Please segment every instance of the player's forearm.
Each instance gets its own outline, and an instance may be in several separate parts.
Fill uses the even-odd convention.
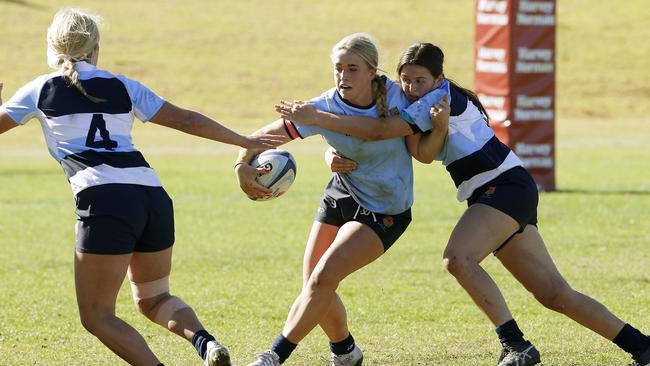
[[[431,133],[426,134],[422,134],[417,144],[417,151],[413,156],[419,161],[427,164],[432,162],[440,153],[444,147],[447,135],[447,129],[436,128],[432,130]]]
[[[192,111],[188,111],[188,118],[184,120],[179,129],[183,132],[196,136],[228,144],[239,146],[244,146],[247,142],[246,138],[214,120],[200,113]]]
[[[375,118],[359,116],[343,116],[321,111],[318,111],[318,115],[317,124],[324,128],[367,140],[379,140],[405,136],[409,135],[413,133],[408,124],[399,117],[379,118]]]
[[[283,138],[283,144],[287,142],[292,141],[284,127],[284,122],[281,118],[275,121],[259,129],[252,134],[255,135],[272,135],[278,138]],[[241,148],[238,153],[237,159],[235,165],[243,163],[248,164],[253,158],[256,155],[263,151],[263,149],[253,149]]]

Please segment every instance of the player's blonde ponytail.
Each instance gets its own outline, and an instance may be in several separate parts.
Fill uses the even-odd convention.
[[[378,65],[378,59],[379,59],[377,46],[371,36],[365,33],[355,33],[347,36],[340,40],[332,49],[331,58],[339,51],[350,51],[362,58],[371,69],[379,70]],[[372,82],[372,96],[375,101],[379,115],[383,118],[389,116],[389,110],[387,100],[387,92],[384,79],[377,75]]]
[[[378,75],[372,80],[372,94],[376,104],[376,108],[380,118],[387,118],[389,115],[389,109],[387,99],[387,91],[384,80],[385,79]]]
[[[56,69],[61,69],[63,75],[69,79],[70,84],[76,87],[82,94],[95,103],[103,102],[104,100],[88,94],[78,79],[78,73],[75,63],[81,61],[88,61],[92,59],[98,51],[98,45],[100,37],[98,26],[99,18],[80,9],[67,8],[61,10],[55,15],[47,33],[47,47],[48,62],[49,66]]]

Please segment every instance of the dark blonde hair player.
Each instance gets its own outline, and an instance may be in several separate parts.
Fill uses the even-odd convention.
[[[474,93],[445,78],[443,72],[444,54],[440,48],[430,43],[416,43],[402,52],[397,69],[403,91],[412,103],[400,117],[392,117],[386,120],[334,115],[318,111],[302,103],[282,102],[277,108],[282,116],[306,124],[312,123],[344,133],[370,140],[408,135],[412,133],[408,121],[415,123],[423,132],[433,128],[433,133],[428,135],[420,133],[406,137],[410,149],[419,151],[413,156],[426,163],[440,159],[449,172],[457,188],[458,201],[467,201],[468,208],[459,220],[450,237],[444,253],[444,265],[494,325],[503,349],[498,361],[498,366],[527,366],[539,363],[541,358],[537,349],[525,339],[508,308],[504,298],[496,284],[479,263],[492,252],[521,284],[531,292],[540,303],[550,309],[561,313],[609,340],[633,356],[634,362],[629,366],[650,366],[650,339],[635,328],[621,320],[596,300],[573,289],[563,277],[555,265],[537,228],[537,212],[538,194],[535,182],[514,153],[498,140],[487,123],[487,113]],[[332,169],[344,174],[354,170],[355,164],[330,152],[327,159]],[[449,95],[449,104],[442,102],[435,104],[432,113],[448,119],[448,126],[438,121],[432,127],[429,107],[437,101],[441,88]],[[429,137],[438,130],[448,134],[441,149],[440,140]]]
[[[357,160],[360,167],[350,174],[333,176],[326,188],[314,219],[306,247],[303,262],[303,289],[293,304],[281,333],[266,352],[259,354],[251,366],[274,366],[285,362],[298,343],[319,324],[330,340],[330,365],[345,366],[360,366],[364,357],[348,329],[346,309],[336,291],[340,282],[350,274],[371,263],[381,256],[398,240],[411,221],[411,206],[413,202],[413,175],[411,159],[402,137],[373,142],[368,142],[316,126],[306,126],[280,119],[260,129],[260,133],[285,134],[287,139],[321,135],[329,145]],[[345,37],[333,47],[331,55],[334,71],[335,87],[308,102],[318,109],[336,113],[377,117],[396,113],[408,104],[398,85],[387,78],[377,74],[378,52],[373,40],[368,35],[356,33]],[[249,149],[241,151],[236,169],[241,188],[248,196],[262,197],[270,192],[255,182],[255,177],[262,172],[247,164],[256,152]]]
[[[201,137],[246,148],[271,148],[277,144],[272,137],[253,137],[241,136],[209,118],[196,112],[180,108],[158,96],[137,81],[96,68],[99,51],[98,18],[80,9],[63,9],[56,14],[47,33],[49,65],[57,70],[53,73],[40,76],[18,90],[14,96],[0,107],[0,134],[34,118],[40,120],[49,152],[62,166],[71,186],[76,202],[76,250],[74,260],[76,293],[81,322],[85,328],[116,354],[130,364],[146,366],[162,365],[138,332],[115,314],[116,297],[128,271],[135,303],[139,311],[152,321],[193,343],[206,366],[230,366],[229,352],[206,331],[190,306],[177,297],[170,294],[169,285],[174,228],[172,201],[164,190],[156,173],[132,144],[131,133],[134,117]]]

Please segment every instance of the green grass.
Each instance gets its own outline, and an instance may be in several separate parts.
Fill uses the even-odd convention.
[[[171,101],[200,110],[245,133],[275,118],[271,105],[281,98],[308,98],[331,86],[328,50],[341,36],[359,30],[375,35],[383,48],[383,67],[391,74],[399,51],[418,39],[440,43],[447,55],[446,73],[469,87],[472,83],[473,1],[374,1],[309,3],[294,1],[185,1],[182,6],[172,1],[78,1],[78,5],[96,10],[106,18],[99,65],[138,79]],[[650,277],[647,270],[650,221],[650,184],[648,172],[650,124],[648,96],[646,8],[641,0],[624,2],[574,0],[559,3],[558,51],[557,192],[540,194],[539,227],[560,270],[574,287],[597,298],[629,322],[650,333]],[[232,170],[236,149],[148,125],[136,125],[134,140],[160,175],[176,204],[177,233],[171,289],[193,306],[207,327],[229,346],[237,365],[247,364],[253,352],[266,349],[282,327],[287,312],[299,289],[303,248],[316,205],[328,176],[322,161],[323,144],[316,138],[287,145],[298,161],[298,178],[290,191],[277,202],[250,202],[238,190]],[[0,291],[0,365],[111,365],[124,364],[80,326],[77,315],[72,270],[74,208],[71,192],[59,166],[48,156],[36,120],[0,136]],[[416,165],[416,200],[412,226],[386,256],[344,281],[339,292],[347,305],[351,329],[366,353],[368,365],[494,365],[498,346],[491,326],[440,263],[447,236],[465,207],[455,201],[451,180],[439,165]],[[484,265],[500,285],[523,331],[540,347],[546,365],[623,365],[630,359],[609,342],[539,305],[492,257]],[[5,98],[38,73],[48,72],[44,57],[44,33],[54,11],[65,4],[57,1],[0,1],[0,81],[5,82]],[[139,329],[166,365],[199,365],[195,352],[188,344],[136,314],[127,285],[118,298],[117,313]],[[326,353],[326,338],[316,329],[299,347],[288,365],[316,365]]]

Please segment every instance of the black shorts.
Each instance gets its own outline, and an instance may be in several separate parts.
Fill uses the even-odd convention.
[[[76,212],[77,216],[76,233],[76,250],[80,252],[99,254],[126,254],[134,252],[157,252],[171,247],[174,242],[174,228],[173,205],[171,199],[162,187],[153,187],[129,184],[105,184],[87,188],[76,194]]]
[[[339,227],[350,221],[356,221],[364,224],[368,226],[378,235],[382,242],[385,251],[387,251],[394,243],[405,231],[411,221],[411,209],[395,215],[387,215],[379,213],[374,213],[362,207],[350,196],[336,199],[326,194],[325,194],[321,200],[317,213],[314,219],[319,222]]]
[[[476,203],[481,203],[497,209],[511,217],[518,222],[520,228],[517,233],[521,233],[525,229],[526,225],[537,225],[538,189],[532,177],[525,168],[518,166],[503,173],[496,178],[484,185],[474,191],[472,195],[468,200],[468,207]]]

